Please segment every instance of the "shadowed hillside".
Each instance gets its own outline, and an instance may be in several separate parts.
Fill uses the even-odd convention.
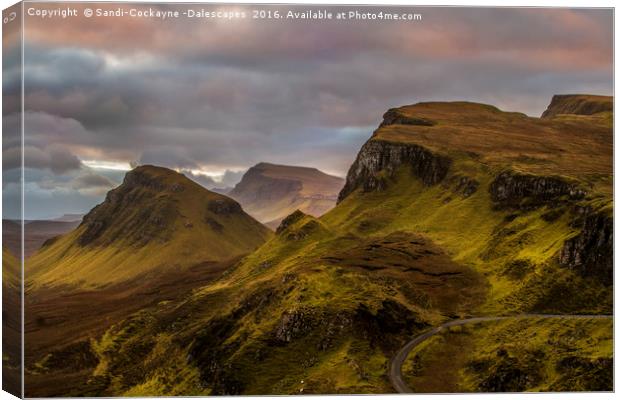
[[[21,361],[22,341],[21,336],[22,332],[21,325],[21,262],[7,248],[3,246],[2,253],[2,300],[3,304],[2,317],[2,389],[16,396],[20,396],[22,392],[21,381]],[[7,236],[3,232],[3,239]]]

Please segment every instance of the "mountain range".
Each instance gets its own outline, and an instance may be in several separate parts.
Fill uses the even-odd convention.
[[[613,98],[600,96],[568,95],[554,97],[541,119],[469,102],[428,102],[388,110],[376,130],[359,151],[344,183],[317,170],[257,164],[229,195],[238,201],[206,190],[174,171],[148,165],[135,169],[73,231],[49,242],[27,262],[26,327],[26,396],[124,396],[258,394],[393,393],[390,365],[394,355],[413,337],[443,323],[476,317],[508,317],[500,324],[487,322],[436,335],[426,347],[410,352],[401,372],[414,391],[484,391],[611,390],[613,310]],[[327,195],[342,186],[333,206],[294,204],[308,193]],[[273,233],[251,216],[266,222],[282,219]],[[531,339],[522,341],[518,332],[526,332]],[[586,369],[592,379],[578,379]],[[594,315],[574,321],[573,315]]]

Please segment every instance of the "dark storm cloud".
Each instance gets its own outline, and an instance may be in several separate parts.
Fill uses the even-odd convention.
[[[79,169],[81,166],[81,161],[73,154],[62,148],[58,148],[52,145],[44,150],[33,147],[26,146],[24,149],[24,161],[25,165],[31,168],[47,168],[57,174],[61,174],[71,170]]]
[[[610,94],[612,78],[612,14],[609,10],[415,8],[424,15],[423,22],[289,22],[172,20],[161,23],[145,19],[79,18],[62,22],[27,18],[25,69],[26,141],[34,150],[50,154],[49,160],[39,156],[36,166],[60,171],[75,164],[75,159],[150,163],[183,170],[230,171],[221,183],[237,181],[239,172],[261,161],[317,167],[331,173],[344,175],[360,146],[371,134],[388,108],[427,100],[466,100],[491,103],[505,109],[539,115],[555,93],[584,92]],[[214,180],[200,173],[191,177],[208,186]],[[51,144],[58,152],[52,169]]]

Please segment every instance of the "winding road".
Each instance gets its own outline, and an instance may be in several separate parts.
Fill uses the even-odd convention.
[[[613,315],[573,315],[551,314],[521,314],[513,316],[481,317],[477,317],[457,320],[452,320],[429,330],[415,337],[404,345],[390,361],[389,366],[388,374],[391,384],[398,393],[413,393],[404,380],[402,374],[402,365],[411,351],[420,344],[429,338],[445,329],[450,327],[489,321],[497,321],[509,319],[538,318],[558,318],[581,319],[596,319],[613,318]]]

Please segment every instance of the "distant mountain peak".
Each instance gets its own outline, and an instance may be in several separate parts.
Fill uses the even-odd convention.
[[[344,184],[344,179],[329,175],[313,167],[280,165],[266,162],[261,162],[247,170],[242,179],[229,194],[233,198],[240,202],[246,211],[262,222],[275,229],[282,219],[297,209],[314,216],[321,216],[335,205],[338,193]]]
[[[310,171],[322,174],[326,174],[325,173],[314,167],[285,165],[266,162],[260,162],[249,169],[269,170],[300,171]]]

